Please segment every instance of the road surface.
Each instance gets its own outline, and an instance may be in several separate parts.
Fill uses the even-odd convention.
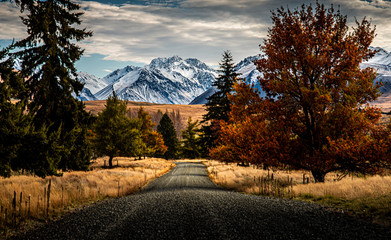
[[[21,239],[309,239],[391,239],[391,234],[384,229],[337,212],[330,211],[318,205],[296,201],[242,194],[225,190],[218,187],[208,179],[205,166],[200,163],[178,163],[170,172],[147,185],[143,190],[136,194],[120,198],[106,200],[65,216],[38,229],[25,234]]]

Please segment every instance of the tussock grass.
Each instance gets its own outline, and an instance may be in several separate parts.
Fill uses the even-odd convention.
[[[208,167],[208,174],[212,181],[219,185],[229,189],[250,194],[262,194],[259,186],[260,184],[259,177],[270,179],[273,173],[273,179],[281,182],[281,186],[285,188],[284,192],[287,193],[290,186],[292,190],[287,194],[282,194],[283,196],[301,200],[314,202],[338,208],[353,214],[369,219],[386,226],[391,226],[391,176],[381,176],[353,177],[346,177],[339,181],[337,181],[339,175],[335,173],[328,174],[324,183],[315,183],[309,172],[303,171],[284,171],[278,170],[270,171],[258,169],[254,166],[246,167],[238,166],[232,163],[227,164],[216,161],[209,161],[204,164]],[[303,184],[303,174],[305,177],[305,184]],[[288,182],[288,176],[291,181],[291,186]],[[309,182],[307,185],[307,176]]]
[[[334,182],[303,184],[297,185],[293,188],[296,195],[304,194],[309,193],[315,196],[321,197],[330,195],[336,197],[338,197],[350,200],[360,198],[379,197],[391,193],[391,176],[381,176],[378,175],[365,178],[353,178],[346,177],[340,181]]]
[[[91,171],[83,172],[78,171],[70,172],[66,172],[60,177],[47,177],[44,179],[32,176],[13,176],[9,178],[0,178],[0,203],[2,211],[0,218],[0,228],[14,227],[25,219],[47,219],[47,217],[52,217],[72,208],[108,197],[115,197],[128,195],[137,191],[149,181],[166,173],[175,165],[172,162],[161,159],[150,158],[143,160],[135,161],[130,158],[118,158],[119,167],[109,169],[103,167],[105,161],[108,157],[96,159],[91,166]],[[49,181],[51,181],[49,208],[47,212],[47,193],[45,194],[45,187],[47,192]],[[16,207],[13,207],[14,192],[16,192]],[[7,209],[7,219],[5,219],[5,209]],[[22,193],[22,201],[20,201],[20,193]],[[115,158],[115,165],[118,163]]]

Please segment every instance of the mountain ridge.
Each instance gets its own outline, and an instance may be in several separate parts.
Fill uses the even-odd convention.
[[[104,100],[111,96],[113,89],[120,98],[126,100],[157,103],[164,104],[205,104],[207,97],[211,96],[216,90],[212,85],[212,83],[218,75],[217,71],[209,67],[201,61],[195,58],[183,59],[177,55],[170,57],[161,57],[153,59],[149,64],[143,67],[128,66],[118,69],[102,78],[98,78],[92,75],[87,76],[87,73],[77,73],[81,82],[85,83],[85,87],[79,97],[82,100]],[[376,82],[381,81],[385,83],[380,90],[384,93],[391,93],[391,53],[381,48],[372,48],[379,51],[373,58],[360,64],[361,68],[372,67],[377,69],[378,75]],[[262,75],[256,68],[253,62],[259,58],[259,56],[249,56],[236,64],[235,68],[238,73],[240,78],[244,79],[247,84],[253,84],[255,88],[261,90],[259,83],[257,80]]]

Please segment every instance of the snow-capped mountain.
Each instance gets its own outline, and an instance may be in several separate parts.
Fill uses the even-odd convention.
[[[255,88],[261,90],[261,88],[258,81],[258,77],[262,75],[256,68],[254,61],[260,58],[257,56],[251,56],[244,59],[234,66],[236,71],[239,75],[238,77],[242,79],[248,84],[253,84]],[[212,87],[199,96],[193,100],[190,104],[204,104],[207,102],[207,98],[214,94],[216,91],[216,89],[213,85]],[[262,91],[261,94],[262,96]]]
[[[157,58],[152,60],[150,64],[144,67],[138,67],[130,66],[117,70],[101,79],[94,78],[93,76],[89,79],[78,76],[86,82],[85,89],[89,90],[96,99],[103,100],[111,96],[114,89],[119,98],[134,101],[149,102],[167,104],[187,104],[192,100],[210,88],[212,83],[217,75],[216,71],[209,67],[204,63],[194,58],[184,59],[177,56],[167,58]],[[91,96],[86,96],[83,92],[79,99],[91,99]]]
[[[138,101],[169,104],[201,104],[205,104],[207,100],[205,100],[217,90],[211,85],[218,73],[199,60],[193,58],[187,59],[183,59],[177,56],[167,58],[157,58],[152,60],[150,64],[143,67],[128,66],[113,72],[101,79],[85,73],[79,73],[78,78],[86,84],[79,98],[83,100],[103,100],[108,98],[114,90],[120,98],[134,101]],[[384,95],[391,94],[391,53],[377,47],[378,52],[373,58],[361,64],[361,68],[370,67],[376,68],[379,75],[375,81],[382,81],[384,85],[381,89]],[[257,56],[252,56],[244,59],[235,66],[236,71],[240,74],[239,77],[245,80],[248,84],[252,84],[260,90],[257,78],[263,74],[256,70],[254,63],[259,57]]]

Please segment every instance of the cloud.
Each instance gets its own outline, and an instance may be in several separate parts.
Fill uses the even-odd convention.
[[[113,70],[105,69],[102,70],[109,73],[113,72]]]
[[[221,59],[222,52],[228,49],[232,51],[235,62],[247,56],[259,54],[259,45],[267,35],[267,29],[271,26],[270,11],[281,7],[293,9],[301,5],[295,0],[282,1],[276,0],[221,0],[217,1],[203,0],[184,0],[172,1],[150,0],[148,4],[130,4],[125,1],[120,4],[108,4],[91,1],[79,1],[85,13],[82,17],[82,26],[94,32],[94,36],[80,43],[82,47],[86,49],[85,54],[90,55],[97,53],[104,55],[106,60],[129,61],[148,63],[154,58],[178,55],[184,58],[195,57],[211,65],[216,65]],[[360,0],[319,0],[328,7],[332,4],[336,7],[340,7],[342,13],[348,15],[349,26],[353,26],[355,16],[358,20],[366,16],[377,26],[377,36],[373,44],[391,51],[391,25],[389,21],[391,17],[391,1],[379,0],[368,1]],[[7,3],[0,3],[0,39],[19,38],[25,36],[25,28],[20,22],[18,9]],[[306,4],[316,4],[313,0],[305,0]],[[144,1],[136,1],[140,3]]]
[[[19,8],[17,7],[13,4],[9,2],[0,2],[0,39],[21,39],[26,37],[27,36],[26,32],[26,28],[19,17],[21,14]]]

